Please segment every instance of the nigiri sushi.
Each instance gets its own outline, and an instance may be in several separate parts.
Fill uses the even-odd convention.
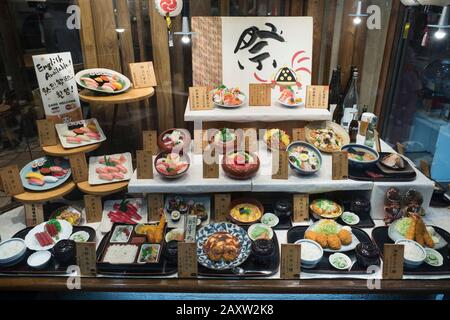
[[[65,171],[62,167],[58,166],[53,166],[51,168],[50,166],[50,170],[53,172],[51,173],[61,173]]]
[[[27,179],[32,179],[43,180],[44,178],[45,177],[41,174],[37,172],[29,172],[26,176]]]
[[[112,175],[114,178],[114,179],[118,179],[122,180],[126,177],[121,173],[117,172],[113,172]]]
[[[42,186],[45,185],[45,181],[35,178],[31,178],[27,180],[30,185],[38,186]]]
[[[96,173],[99,174],[108,174],[108,172],[105,167],[99,167],[97,168],[96,169]]]
[[[74,144],[80,144],[82,140],[77,136],[78,137],[66,137],[66,139],[67,143]]]
[[[84,82],[86,86],[88,86],[90,88],[97,89],[99,85],[98,84],[96,81],[90,78],[86,77],[83,77],[79,79]]]
[[[44,182],[49,183],[55,183],[59,181],[60,180],[56,177],[50,176],[45,176],[44,178]]]
[[[127,168],[120,164],[117,164],[116,167],[117,169],[118,167],[119,171],[125,174],[128,172]]]
[[[101,180],[112,181],[114,179],[113,175],[108,173],[109,174],[100,174],[99,177]]]
[[[71,131],[65,131],[63,134],[64,137],[76,137],[77,135],[75,132]]]
[[[115,91],[115,87],[112,84],[108,83],[104,83],[101,88],[102,89],[109,92],[113,92]]]
[[[100,135],[98,133],[92,132],[88,132],[87,134],[86,132],[86,136],[87,136],[92,139],[95,140],[100,140]]]

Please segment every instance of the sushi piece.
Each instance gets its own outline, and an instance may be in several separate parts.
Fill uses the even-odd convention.
[[[49,233],[45,231],[45,232],[36,233],[35,236],[36,240],[39,242],[40,246],[45,247],[53,244],[54,242],[52,238]]]
[[[97,168],[96,169],[96,173],[99,174],[108,174],[108,172],[105,167],[99,167]]]
[[[78,135],[74,132],[72,131],[65,131],[62,135],[65,137],[75,137]]]
[[[86,86],[90,88],[97,89],[99,86],[99,84],[94,80],[90,78],[86,77],[79,78],[81,79],[79,80],[83,81]]]
[[[115,166],[117,167],[115,168],[118,168],[120,172],[126,174],[128,172],[127,168],[120,164],[119,164]]]
[[[114,179],[113,175],[108,173],[103,173],[105,174],[100,174],[99,177],[101,180],[112,181]]]
[[[27,180],[30,185],[37,186],[43,186],[45,185],[45,181],[40,179],[32,178],[31,178]]]
[[[45,176],[44,178],[44,182],[47,183],[55,183],[59,181],[60,180],[56,177],[50,176]]]
[[[44,178],[45,177],[41,174],[37,172],[29,172],[26,176],[27,179],[32,179],[43,180]]]
[[[120,169],[117,167],[107,166],[106,169],[109,173],[116,173],[120,172]]]
[[[54,173],[60,173],[64,172],[64,169],[62,167],[58,166],[53,166],[51,167],[50,168],[51,172]]]
[[[112,84],[108,83],[104,83],[101,88],[102,89],[109,92],[113,92],[115,91],[115,87]]]
[[[72,144],[81,144],[81,140],[82,141],[78,136],[76,137],[67,137],[66,139],[67,143]]]
[[[33,172],[37,172],[39,170],[38,165],[36,162],[34,162],[31,167],[31,168]]]
[[[45,167],[41,168],[39,171],[42,175],[47,176],[47,175],[51,175],[51,170],[49,168]]]
[[[83,142],[90,142],[91,139],[86,135],[78,135],[77,138],[78,138]]]
[[[117,172],[113,172],[112,175],[114,179],[124,180],[123,179],[125,178],[124,174]]]
[[[97,133],[93,132],[90,132],[86,133],[86,136],[90,138],[91,139],[96,140],[100,140],[100,135]]]

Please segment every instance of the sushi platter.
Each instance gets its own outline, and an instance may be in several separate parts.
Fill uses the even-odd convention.
[[[32,161],[22,168],[20,172],[20,176],[23,186],[27,189],[33,191],[47,191],[58,187],[65,183],[71,177],[71,170],[69,161],[63,158],[46,156]]]
[[[133,172],[132,158],[130,153],[124,153],[122,154],[107,155],[95,157],[90,157],[89,162],[89,179],[88,181],[90,185],[96,185],[107,184],[115,182],[129,181]]]
[[[137,224],[146,222],[148,216],[147,203],[144,199],[140,198],[132,198],[134,199],[112,200],[104,201],[102,218],[101,223],[99,229],[102,233],[106,233],[110,231],[114,223],[122,223]]]
[[[196,215],[201,225],[205,225],[210,223],[211,210],[211,198],[207,196],[167,196],[165,199],[165,214],[169,229],[170,228],[184,228],[185,222],[185,217],[188,215]]]
[[[63,148],[69,149],[74,148],[95,144],[105,141],[106,137],[98,123],[96,119],[91,119],[87,120],[83,120],[75,122],[57,124],[55,125],[59,139]]]
[[[131,81],[125,76],[113,70],[100,68],[93,68],[80,71],[75,76],[77,84],[82,87],[89,90],[100,93],[107,94],[117,94],[122,93],[128,90],[131,86]]]

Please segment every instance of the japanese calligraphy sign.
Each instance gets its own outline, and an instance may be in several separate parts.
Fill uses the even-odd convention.
[[[332,180],[344,180],[348,179],[348,154],[345,150],[341,152],[334,152],[332,155]]]
[[[385,244],[383,254],[383,279],[388,280],[397,280],[403,278],[403,273],[404,251],[404,245]]]
[[[301,246],[296,244],[281,244],[281,260],[280,275],[281,279],[289,280],[291,279],[295,280],[300,278],[301,264]]]
[[[83,243],[79,242],[76,245],[76,256],[77,264],[80,269],[81,276],[95,276],[97,272],[96,265],[96,242],[87,242]]]
[[[26,226],[29,227],[33,227],[43,222],[44,222],[44,213],[43,204],[41,203],[32,203],[28,204],[28,203],[24,205],[24,206],[26,221]]]
[[[20,178],[19,170],[17,165],[12,165],[0,169],[0,174],[4,192],[9,196],[14,196],[25,192]]]
[[[206,110],[210,110],[214,108],[213,102],[212,101],[212,97],[209,92],[207,87],[190,87],[189,90],[189,97],[190,109],[194,111]]]
[[[292,137],[293,141],[306,141],[306,135],[305,128],[294,128],[292,133]]]
[[[198,274],[197,254],[196,249],[196,242],[178,242],[178,278],[196,278]]]
[[[156,155],[158,153],[158,149],[157,142],[158,135],[156,131],[152,130],[153,131],[143,131],[143,150],[150,151],[151,151],[153,155]]]
[[[279,180],[287,180],[288,178],[288,156],[287,151],[281,151],[281,150],[277,152],[272,152],[272,179]]]
[[[53,121],[44,119],[45,120],[37,120],[38,136],[39,134],[40,145],[43,147],[48,146],[52,146],[57,145],[58,141],[56,133],[55,124]]]
[[[134,63],[130,63],[130,69],[134,88],[142,88],[153,87],[157,86],[157,83],[153,65],[153,62],[149,61],[148,62]]]
[[[326,109],[328,108],[329,92],[329,87],[327,86],[308,86],[307,89],[306,108]]]
[[[70,164],[72,171],[72,176],[75,183],[78,183],[83,182],[88,180],[88,167],[85,154],[80,153],[82,154],[76,154],[69,157]]]
[[[61,53],[40,55],[33,56],[33,60],[36,74],[39,86],[44,109],[47,119],[57,119],[57,122],[69,122],[82,120],[82,116],[72,60],[70,51]]]
[[[140,179],[153,179],[153,155],[151,151],[147,150],[137,150],[136,152],[137,170],[137,178]]]
[[[84,198],[85,207],[86,215],[87,222],[90,223],[100,222],[102,218],[103,209],[102,200],[100,196],[85,195]]]
[[[249,84],[249,106],[259,106],[257,107],[266,106],[270,106],[272,101],[271,94],[271,88],[269,85],[265,84],[253,83],[254,84]]]
[[[296,222],[304,222],[309,220],[309,195],[307,194],[295,194],[293,197],[293,202],[294,212],[293,221]]]
[[[216,194],[214,200],[215,219],[213,220],[216,222],[226,222],[229,211],[229,209],[231,201],[231,194]]]

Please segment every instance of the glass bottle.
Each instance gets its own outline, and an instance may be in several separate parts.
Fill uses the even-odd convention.
[[[365,142],[364,143],[366,146],[373,147],[375,142],[375,133],[377,121],[377,116],[373,117],[370,123],[369,123],[365,138]]]
[[[356,143],[359,129],[358,112],[354,112],[352,121],[350,122],[349,129],[350,142],[352,143]]]
[[[357,111],[358,101],[359,99],[357,87],[358,77],[358,73],[359,72],[355,71],[349,88],[347,92],[343,101],[343,108],[344,112],[343,117],[341,121],[341,126],[348,130],[349,125],[353,118],[353,114]]]
[[[340,123],[340,119],[342,116],[342,107],[339,111],[337,108],[339,104],[340,100],[340,95],[341,95],[340,91],[341,81],[341,67],[338,65],[333,71],[331,80],[329,86],[330,89],[329,94],[329,104],[328,109],[332,116],[334,122],[335,120],[335,115],[336,113],[336,118],[340,118],[338,123]]]

